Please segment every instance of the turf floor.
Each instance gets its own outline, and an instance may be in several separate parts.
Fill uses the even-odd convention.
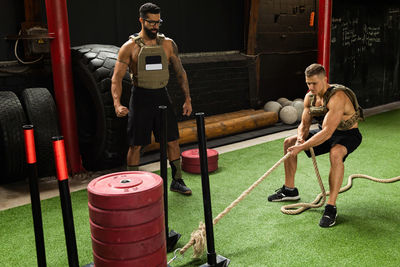
[[[299,215],[283,215],[280,210],[282,203],[267,203],[267,196],[283,184],[284,166],[280,166],[247,197],[214,227],[216,253],[230,259],[230,266],[400,266],[400,260],[400,182],[389,184],[381,184],[361,179],[355,179],[353,188],[339,196],[337,203],[338,212],[337,225],[328,229],[320,228],[318,224],[324,208],[309,210]],[[210,174],[213,217],[217,215],[255,181],[278,160],[282,157],[282,139],[219,155],[219,170]],[[345,185],[350,174],[359,173],[381,178],[388,178],[399,176],[400,145],[398,141],[400,129],[400,109],[370,117],[364,122],[360,123],[360,129],[363,135],[363,141],[359,148],[347,158],[345,165]],[[30,204],[0,212],[0,266],[36,266],[36,259],[33,228]],[[200,176],[185,173],[183,177],[194,193],[189,197],[169,192],[169,227],[182,235],[177,247],[182,247],[189,241],[191,233],[203,219],[203,212]],[[48,266],[68,266],[59,197],[42,201],[43,219],[47,260]],[[89,225],[86,190],[82,190],[71,194],[80,266],[93,262]],[[296,177],[296,183],[303,201],[310,202],[320,192],[311,161],[302,152],[299,157],[299,168]],[[206,262],[206,256],[196,260],[191,258],[192,249],[188,249],[183,259],[174,261],[170,266],[197,266]],[[328,185],[329,160],[327,155],[321,155],[317,159],[324,184]],[[172,258],[172,254],[168,253],[168,259]]]

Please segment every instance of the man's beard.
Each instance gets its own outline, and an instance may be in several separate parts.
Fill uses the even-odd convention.
[[[158,30],[154,33],[155,32],[151,32],[153,31],[147,28],[144,28],[146,35],[151,39],[156,39],[158,31]]]

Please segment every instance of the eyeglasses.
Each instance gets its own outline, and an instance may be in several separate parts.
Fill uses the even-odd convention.
[[[161,19],[158,21],[149,20],[144,18],[142,18],[152,26],[158,25],[160,26],[162,24],[163,20]]]

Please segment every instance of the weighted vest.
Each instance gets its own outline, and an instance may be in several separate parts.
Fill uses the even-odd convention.
[[[350,119],[346,120],[342,120],[339,124],[337,128],[339,130],[349,130],[356,122],[360,120],[364,120],[363,110],[359,105],[356,96],[352,90],[342,85],[336,84],[332,84],[330,88],[328,88],[323,97],[323,106],[315,107],[316,99],[315,95],[310,94],[310,104],[309,108],[310,110],[309,114],[313,117],[319,117],[324,116],[328,111],[327,105],[331,96],[335,94],[338,90],[344,91],[351,101],[354,107],[355,112]]]
[[[137,68],[137,73],[135,77],[131,72],[131,78],[137,82],[137,86],[148,89],[157,89],[165,87],[168,83],[169,79],[169,75],[168,62],[165,52],[162,46],[165,36],[161,34],[157,34],[157,45],[153,46],[146,46],[140,36],[129,36],[133,41],[140,46],[140,50],[138,55]]]

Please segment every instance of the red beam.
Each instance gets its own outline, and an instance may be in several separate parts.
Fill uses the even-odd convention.
[[[71,173],[77,173],[83,170],[79,151],[74,96],[72,70],[69,33],[68,18],[66,0],[45,0],[49,34],[55,37],[51,42],[51,53],[53,77],[55,94],[60,124],[62,133],[65,139],[67,159],[68,160]]]
[[[332,5],[332,0],[319,0],[318,33],[318,63],[325,67],[328,79],[329,79],[329,75],[330,53],[331,29]]]

